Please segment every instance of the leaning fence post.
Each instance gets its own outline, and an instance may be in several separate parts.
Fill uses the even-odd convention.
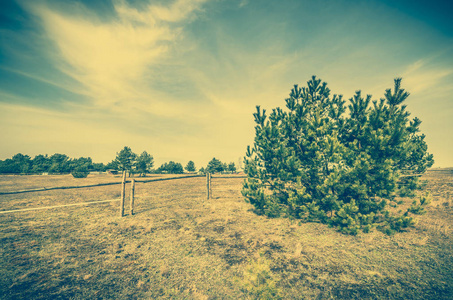
[[[125,197],[125,193],[126,175],[126,171],[123,171],[122,184],[121,200],[120,211],[120,216],[123,217],[124,215],[124,209]]]
[[[135,179],[132,179],[131,182],[131,186],[130,203],[130,214],[133,215],[134,213],[134,201],[135,185]]]

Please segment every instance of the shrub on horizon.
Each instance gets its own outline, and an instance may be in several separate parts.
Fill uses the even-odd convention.
[[[86,168],[83,167],[79,167],[72,171],[71,174],[74,178],[86,178],[88,176],[89,172]]]

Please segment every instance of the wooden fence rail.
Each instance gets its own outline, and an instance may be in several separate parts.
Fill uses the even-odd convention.
[[[100,200],[85,202],[67,204],[51,206],[38,207],[21,209],[8,210],[0,211],[0,215],[1,214],[13,213],[18,212],[33,211],[38,210],[51,209],[64,207],[79,206],[94,204],[104,203],[111,202],[116,202],[121,200],[119,199],[110,199],[108,200]]]
[[[174,177],[149,179],[147,180],[126,179],[126,172],[123,172],[122,181],[118,182],[101,183],[88,185],[72,186],[63,186],[46,188],[46,187],[35,189],[24,190],[4,192],[0,192],[0,195],[20,194],[23,193],[37,192],[54,190],[75,189],[96,187],[114,185],[122,184],[121,193],[121,198],[119,199],[104,200],[70,204],[64,205],[53,206],[22,209],[4,211],[0,211],[0,214],[24,211],[29,211],[62,207],[81,205],[101,203],[117,201],[121,201],[120,208],[120,216],[123,217],[124,213],[126,183],[131,182],[130,199],[130,214],[134,216],[134,207],[135,185],[137,183],[145,183],[181,179],[203,177],[206,175],[190,175]],[[206,194],[208,200],[212,198],[212,179],[243,179],[248,177],[241,175],[233,176],[214,176],[207,172],[206,177],[207,190]],[[417,174],[418,175],[402,175],[399,177],[406,177],[421,176]]]
[[[46,187],[34,189],[14,191],[2,192],[0,192],[0,195],[16,194],[34,192],[48,191],[51,190],[70,189],[87,188],[94,187],[114,185],[118,185],[122,184],[122,181],[118,182],[114,182],[94,184],[89,185],[73,186],[66,186],[52,187],[46,188]],[[167,178],[158,178],[146,180],[137,180],[134,182],[139,183],[145,183],[157,181],[161,181],[181,179],[187,178],[198,177],[204,177],[204,175],[190,175],[186,176],[183,176]],[[130,182],[130,180],[126,180],[126,183]]]
[[[81,205],[100,203],[118,201],[120,201],[120,217],[124,217],[124,210],[126,194],[126,183],[131,182],[130,199],[130,214],[133,215],[134,211],[135,183],[144,183],[189,178],[205,177],[202,175],[193,175],[163,178],[158,178],[146,180],[137,180],[133,179],[129,180],[126,179],[126,172],[123,172],[121,182],[102,183],[89,185],[75,186],[65,186],[24,190],[5,192],[0,192],[0,195],[16,194],[25,193],[45,191],[53,190],[68,189],[90,188],[93,187],[115,185],[121,184],[121,198],[119,199],[104,200],[79,203],[63,205],[22,209],[4,211],[0,211],[0,214],[24,211],[29,211],[62,207]],[[208,200],[212,198],[212,183],[211,185],[212,178],[247,178],[244,176],[217,176],[213,177],[210,173],[206,173],[207,185],[207,198]]]

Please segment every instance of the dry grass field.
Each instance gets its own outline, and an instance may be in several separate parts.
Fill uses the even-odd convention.
[[[213,199],[206,200],[206,178],[194,178],[136,184],[136,215],[119,216],[119,202],[0,214],[0,299],[285,299],[453,299],[453,174],[430,172],[426,177],[433,200],[427,213],[412,230],[392,236],[387,236],[377,231],[356,236],[345,236],[324,225],[316,223],[301,224],[287,219],[270,219],[253,213],[251,205],[246,203],[240,193],[242,180],[214,178],[212,184]],[[11,195],[0,195],[0,211],[120,198],[120,185],[109,186],[67,190],[57,190]],[[0,192],[54,186],[79,185],[120,180],[119,176],[91,175],[85,179],[75,179],[70,176],[0,176]]]

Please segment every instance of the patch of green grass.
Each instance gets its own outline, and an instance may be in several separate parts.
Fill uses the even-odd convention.
[[[0,215],[0,299],[150,299],[265,299],[270,297],[288,299],[452,299],[453,252],[451,226],[453,219],[450,208],[434,205],[451,192],[442,190],[451,178],[428,177],[434,200],[413,230],[388,236],[376,231],[356,236],[345,236],[324,225],[316,223],[301,224],[287,219],[271,219],[256,215],[240,195],[241,179],[213,179],[213,199],[206,200],[204,177],[142,184],[136,184],[136,214],[119,218],[119,202]],[[30,194],[6,195],[0,199],[2,210],[24,207],[46,206],[115,198],[119,196],[120,185],[78,190],[49,191]],[[16,187],[34,185],[21,175]],[[15,181],[10,175],[7,180]]]

